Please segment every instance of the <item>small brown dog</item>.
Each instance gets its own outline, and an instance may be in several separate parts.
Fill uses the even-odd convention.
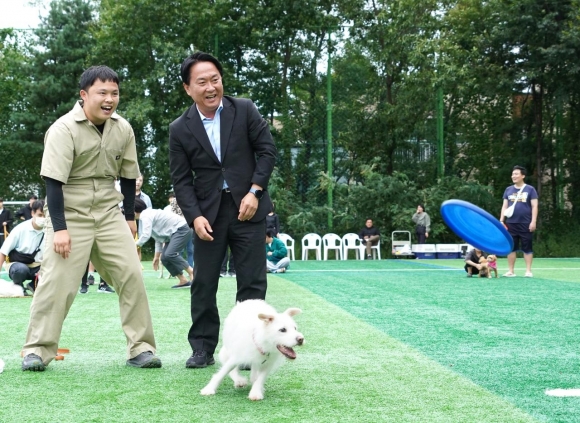
[[[489,276],[491,279],[491,272],[493,272],[495,276],[495,278],[498,278],[497,263],[497,258],[494,254],[489,254],[487,258],[490,276]]]
[[[482,278],[491,278],[490,268],[489,267],[488,263],[488,259],[482,256],[479,261],[479,265],[480,263],[481,267],[479,270],[479,277]]]

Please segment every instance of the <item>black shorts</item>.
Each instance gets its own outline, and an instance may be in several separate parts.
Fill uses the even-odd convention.
[[[526,254],[530,254],[533,253],[532,242],[533,237],[533,233],[529,229],[529,224],[523,223],[507,223],[508,231],[512,237],[514,242],[513,251],[521,251]]]

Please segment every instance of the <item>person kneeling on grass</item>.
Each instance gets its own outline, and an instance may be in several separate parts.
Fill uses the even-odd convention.
[[[476,248],[475,248],[469,252],[466,257],[465,262],[466,263],[464,268],[467,273],[467,277],[472,277],[473,274],[478,275],[482,266],[480,262],[481,257],[487,258],[488,255],[482,251]]]
[[[271,273],[284,273],[290,264],[290,260],[287,256],[287,249],[284,243],[276,237],[273,230],[268,230],[266,233],[266,245],[267,267],[267,271]]]
[[[147,208],[146,202],[136,197],[135,202],[135,217],[140,221],[141,234],[135,244],[139,247],[143,246],[152,236],[155,241],[155,256],[153,262],[153,267],[156,272],[158,269],[160,259],[171,275],[178,278],[179,284],[172,286],[173,289],[190,287],[193,279],[193,269],[189,264],[181,255],[184,248],[191,239],[193,232],[187,223],[184,217],[176,214],[171,211]],[[186,270],[189,275],[189,280],[183,276],[183,270]]]

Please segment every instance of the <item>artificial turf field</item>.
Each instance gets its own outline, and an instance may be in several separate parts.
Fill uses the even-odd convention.
[[[269,276],[268,301],[280,310],[296,305],[304,311],[295,319],[306,340],[295,362],[289,362],[267,380],[265,401],[252,402],[247,399],[248,388],[234,389],[230,380],[225,380],[215,397],[202,397],[199,392],[217,368],[186,370],[184,364],[191,352],[186,338],[189,327],[189,290],[169,290],[175,280],[159,279],[145,262],[145,277],[163,369],[135,369],[125,367],[125,338],[120,328],[117,295],[98,294],[94,285],[86,295],[78,295],[65,323],[60,346],[71,350],[64,361],[52,362],[44,373],[21,372],[19,353],[27,327],[30,299],[0,299],[0,356],[7,364],[0,378],[0,422],[539,422],[580,422],[580,397],[562,398],[545,396],[546,388],[580,388],[579,324],[580,296],[579,259],[535,259],[533,280],[524,277],[491,279],[466,278],[460,260],[412,260],[293,262],[287,274]],[[221,278],[218,299],[223,318],[231,307],[235,294],[235,279]],[[516,264],[516,273],[523,275],[523,258]],[[499,259],[500,273],[506,270],[506,261]]]

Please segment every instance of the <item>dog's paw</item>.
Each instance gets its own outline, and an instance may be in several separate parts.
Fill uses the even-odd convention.
[[[264,396],[262,392],[257,392],[251,391],[248,397],[250,400],[255,401],[263,400],[264,398]]]
[[[248,381],[247,378],[243,377],[240,377],[234,380],[234,387],[236,388],[240,388],[244,387],[248,385]]]
[[[200,391],[200,393],[201,395],[206,396],[215,395],[216,391],[216,390],[211,387],[207,386]]]

